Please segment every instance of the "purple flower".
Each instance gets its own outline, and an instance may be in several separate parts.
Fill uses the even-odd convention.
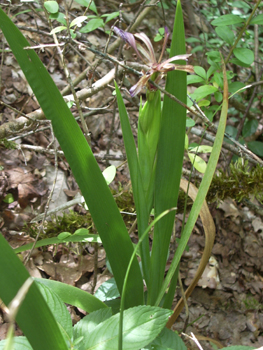
[[[163,45],[161,54],[158,61],[156,59],[154,50],[152,44],[150,40],[144,33],[139,33],[133,34],[124,31],[114,26],[114,32],[123,40],[133,48],[138,56],[150,69],[145,73],[143,75],[135,85],[130,89],[130,93],[132,97],[138,94],[145,85],[149,86],[148,82],[151,77],[156,83],[162,78],[163,74],[173,70],[177,70],[189,72],[194,73],[193,66],[189,65],[182,65],[170,63],[177,60],[183,60],[187,61],[189,56],[192,54],[186,54],[174,56],[162,62],[161,61],[166,48],[167,43],[169,35],[168,29],[169,28],[165,27],[165,33]],[[144,45],[140,44],[141,41]]]

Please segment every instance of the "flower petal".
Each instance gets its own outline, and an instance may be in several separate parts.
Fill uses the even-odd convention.
[[[137,95],[147,83],[151,76],[151,74],[150,73],[146,73],[146,74],[142,76],[136,84],[129,90],[131,97],[133,97]]]
[[[117,35],[124,41],[130,45],[136,52],[138,56],[142,59],[142,58],[138,50],[136,45],[136,41],[134,35],[128,32],[126,32],[114,26],[113,29],[116,35]]]
[[[148,50],[150,59],[149,62],[153,63],[157,62],[156,61],[154,50],[152,44],[150,40],[147,36],[146,34],[142,33],[136,33],[134,36],[143,42],[146,46]]]
[[[191,55],[192,54],[182,54],[184,55],[180,55],[174,56],[170,58],[163,62],[163,63],[167,63],[172,62],[176,60],[183,60],[187,61],[188,59]]]

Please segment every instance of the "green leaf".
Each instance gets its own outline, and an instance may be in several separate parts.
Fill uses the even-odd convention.
[[[252,25],[254,24],[263,25],[263,14],[259,14],[261,15],[256,16],[251,20],[250,24]]]
[[[195,121],[191,118],[187,117],[186,120],[186,127],[191,127],[195,125]]]
[[[177,206],[177,202],[181,177],[184,152],[186,121],[186,109],[166,95],[164,97],[159,142],[157,152],[156,168],[155,187],[155,218],[166,210]],[[147,304],[154,305],[159,292],[162,287],[167,259],[167,255],[174,223],[175,213],[171,212],[157,222],[154,228],[154,233],[151,258],[151,269],[150,288],[148,288],[148,297]],[[181,2],[177,1],[176,11],[170,53],[170,57],[181,54],[185,54],[186,50],[183,17]],[[173,71],[167,73],[166,90],[173,95],[186,104],[187,100],[186,72],[178,71]],[[185,64],[185,62],[178,61],[177,64]]]
[[[124,311],[123,336],[123,349],[128,350],[134,350],[139,349],[153,341],[165,326],[168,318],[171,314],[170,310],[147,306],[138,306]],[[116,314],[105,321],[101,323],[89,332],[88,337],[86,332],[83,334],[80,331],[79,335],[85,335],[84,344],[84,349],[105,350],[103,349],[114,350],[118,349],[118,334],[119,314]]]
[[[22,336],[18,337],[14,337],[14,345],[13,349],[20,350],[33,350],[33,349],[28,341],[26,337]],[[4,349],[6,342],[6,340],[2,340],[1,342],[0,340],[0,350],[6,350]]]
[[[119,16],[119,11],[115,11],[117,12],[114,12],[110,14],[105,14],[100,17],[106,17],[105,23],[106,23]]]
[[[144,194],[143,185],[137,154],[137,152],[134,139],[127,112],[120,91],[116,82],[115,83],[116,93],[120,117],[121,125],[123,136],[125,149],[126,151],[131,180],[135,204],[137,212],[137,221],[139,237],[141,236],[146,229],[148,225],[149,215],[146,200]],[[140,252],[141,252],[144,279],[145,279],[147,286],[149,282],[150,266],[150,261],[149,242],[146,238],[142,243]]]
[[[195,92],[191,94],[192,99],[198,101],[209,95],[213,94],[214,93],[219,89],[211,85],[204,85],[202,86],[201,86],[194,91]]]
[[[208,161],[207,168],[200,185],[199,190],[189,215],[177,249],[164,282],[163,283],[161,289],[157,298],[156,303],[158,305],[162,299],[171,280],[177,268],[180,261],[181,256],[186,248],[187,244],[204,201],[211,183],[216,168],[223,142],[226,123],[227,118],[228,104],[228,96],[227,79],[224,65],[223,64],[224,84],[224,92],[223,101],[219,123],[217,132],[212,151]]]
[[[60,236],[61,238],[57,237],[49,238],[41,240],[36,243],[35,248],[54,244],[58,244],[72,242],[96,242],[101,243],[101,241],[98,235],[91,234],[82,232],[81,234],[77,234],[78,229],[73,235],[72,235],[68,232],[63,232],[62,236]],[[29,243],[29,244],[24,245],[15,249],[14,250],[15,253],[19,253],[23,251],[29,250],[33,247],[33,243]],[[63,235],[65,236],[64,239],[63,237],[62,239]]]
[[[199,145],[195,147],[190,149],[189,150],[194,153],[194,152],[201,153],[211,153],[213,148],[213,147],[206,145]]]
[[[104,21],[100,18],[96,18],[89,20],[88,24],[87,24],[83,27],[80,29],[80,33],[88,33],[95,30],[96,29],[100,27],[104,27]]]
[[[20,306],[16,319],[17,323],[24,334],[27,338],[34,350],[45,350],[49,349],[64,350],[68,349],[63,336],[55,319],[35,282],[33,283],[28,291],[24,300]],[[26,280],[30,277],[28,272],[2,235],[0,233],[0,274],[1,278],[0,283],[0,297],[7,306],[10,303]]]
[[[247,122],[246,123],[243,128],[242,130],[242,134],[244,138],[248,137],[255,133],[258,127],[258,121],[256,119],[252,119]]]
[[[106,301],[115,299],[119,297],[120,296],[119,292],[117,288],[116,282],[114,278],[111,278],[103,283],[98,289],[95,294],[95,297],[102,301]]]
[[[235,38],[234,32],[227,26],[218,26],[220,27],[216,27],[215,30],[218,36],[226,42],[227,44],[232,45],[233,45]]]
[[[48,12],[53,14],[58,12],[59,8],[59,6],[57,2],[55,1],[45,1],[44,4],[44,6]]]
[[[188,75],[187,78],[187,85],[198,83],[204,82],[204,79],[202,77],[195,75]]]
[[[211,22],[212,25],[217,26],[224,26],[236,24],[243,23],[244,21],[241,17],[236,15],[230,14],[225,14],[227,15],[223,15],[216,19]]]
[[[52,290],[44,284],[38,283],[38,287],[39,287],[42,294],[49,307],[52,311],[58,324],[60,325],[60,329],[64,330],[63,331],[63,335],[66,337],[64,338],[70,340],[73,334],[72,321],[69,312],[59,296]]]
[[[205,173],[207,166],[206,162],[200,157],[195,154],[188,152],[188,155],[191,162],[195,168],[195,169],[201,173]]]
[[[70,285],[61,282],[45,279],[36,278],[35,280],[40,283],[48,287],[58,295],[63,302],[77,307],[82,309],[89,313],[93,312],[100,309],[107,308],[107,306],[96,297],[80,289]]]
[[[38,100],[45,115],[49,117],[52,122],[53,129],[56,137],[63,151],[91,213],[94,222],[101,238],[113,271],[116,282],[120,291],[121,291],[127,267],[133,252],[133,246],[121,215],[113,197],[107,185],[95,158],[79,126],[60,93],[54,82],[38,57],[34,50],[24,50],[24,46],[30,46],[22,34],[0,8],[0,26],[9,44],[35,95]],[[128,284],[125,307],[129,307],[143,303],[143,283],[140,268],[137,260],[134,260],[129,279]],[[116,254],[116,247],[118,247],[118,254]]]
[[[250,141],[252,142],[248,142],[247,145],[250,150],[257,155],[261,157],[263,157],[263,143],[259,141]]]
[[[207,79],[207,75],[205,69],[202,67],[198,66],[194,66],[194,70],[196,74],[205,80]]]
[[[221,92],[215,92],[214,95],[216,102],[221,103],[223,98],[223,96]]]
[[[241,61],[236,58],[233,58],[229,61],[232,63],[238,66],[245,67],[247,68],[251,66]]]
[[[107,185],[109,185],[114,179],[116,175],[116,167],[113,165],[112,165],[108,167],[103,171],[103,175],[106,181]]]
[[[251,65],[254,61],[254,54],[252,50],[240,48],[235,48],[233,51],[234,54],[237,59],[242,62],[246,64],[247,65]]]
[[[67,232],[63,232],[61,233],[56,237],[60,240],[65,240],[63,239],[67,238],[71,236],[71,233]]]
[[[229,91],[230,93],[234,93],[243,88],[244,86],[245,88],[245,84],[241,82],[233,82],[229,84]]]
[[[186,350],[187,348],[179,335],[173,331],[165,327],[162,331],[154,341],[148,346],[147,345],[147,349],[152,350]]]
[[[65,19],[65,14],[64,14],[60,12],[54,14],[50,14],[49,18],[52,19],[53,19],[61,23],[65,26],[67,26],[67,21]]]
[[[10,204],[14,202],[14,198],[12,194],[10,193],[9,193],[4,197],[3,202]]]
[[[78,3],[83,6],[88,7],[89,5],[89,9],[95,13],[98,14],[98,12],[95,4],[93,0],[90,5],[90,0],[74,0]]]
[[[106,308],[108,309],[102,309],[91,313],[80,320],[74,327],[73,331],[74,335],[74,339],[77,339],[83,336],[84,338],[85,343],[87,341],[86,340],[98,325],[103,322],[110,318],[112,316],[112,312],[110,308]]]

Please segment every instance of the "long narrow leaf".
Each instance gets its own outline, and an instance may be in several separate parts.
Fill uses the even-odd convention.
[[[120,292],[121,292],[126,269],[133,251],[133,247],[126,228],[113,197],[107,185],[98,165],[86,140],[72,114],[63,99],[58,89],[37,55],[33,50],[25,50],[24,48],[30,45],[21,33],[4,12],[0,8],[0,26],[18,62],[38,100],[47,118],[51,120],[54,132],[71,168],[91,213],[95,224],[101,238],[113,271],[116,282]],[[143,284],[140,269],[137,260],[134,261],[129,283],[129,287],[127,288],[126,307],[137,305],[143,303]]]
[[[60,350],[64,350],[68,349],[59,327],[36,284],[37,283],[33,283],[19,309],[16,319],[17,322],[30,343],[33,349],[38,350],[55,349]],[[18,291],[30,275],[12,249],[2,235],[0,234],[0,297],[7,306],[15,296]]]
[[[219,122],[218,129],[212,151],[208,162],[206,171],[204,175],[197,195],[190,213],[186,224],[179,244],[174,257],[172,261],[171,265],[156,301],[156,306],[160,302],[179,263],[181,256],[185,249],[204,201],[210,186],[216,168],[220,153],[223,141],[226,124],[228,107],[228,89],[226,73],[225,68],[223,64],[224,84],[224,91],[222,109]]]
[[[176,207],[177,203],[182,168],[184,149],[184,144],[186,125],[186,110],[180,105],[166,96],[165,95],[163,105],[163,111],[162,115],[160,136],[157,154],[157,158],[155,188],[155,213],[158,215],[169,208]],[[153,305],[161,288],[163,281],[168,250],[173,227],[175,214],[171,212],[157,223],[154,230],[154,235],[151,259],[152,264],[151,271],[151,285],[149,291],[149,296],[148,303]],[[178,0],[170,53],[170,57],[185,53],[184,29],[182,9]],[[166,90],[186,104],[186,73],[181,71],[174,71],[167,74]],[[184,62],[177,61],[178,64],[184,64]]]
[[[146,199],[145,199],[141,174],[139,167],[137,153],[135,143],[132,132],[127,112],[119,89],[116,83],[115,84],[116,92],[123,136],[125,148],[127,154],[127,158],[128,162],[132,185],[134,198],[137,214],[137,221],[139,236],[140,237],[147,228],[148,224],[149,217],[149,213],[147,209]],[[144,276],[147,285],[149,285],[150,263],[149,241],[146,237],[142,244],[140,251],[141,251],[141,258]]]

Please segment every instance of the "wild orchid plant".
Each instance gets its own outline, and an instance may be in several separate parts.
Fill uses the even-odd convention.
[[[138,154],[131,150],[133,142],[126,141],[129,137],[125,130],[127,115],[121,96],[116,86],[125,146],[130,170],[138,222],[139,237],[142,237],[149,223],[149,219],[152,208],[154,207],[156,217],[166,210],[176,206],[180,180],[183,155],[183,149],[180,144],[178,153],[178,144],[184,142],[182,136],[185,132],[185,121],[186,111],[181,109],[179,105],[173,105],[169,112],[166,111],[169,103],[164,98],[164,106],[162,111],[161,105],[161,93],[150,81],[158,83],[166,73],[174,71],[173,76],[181,87],[183,94],[183,101],[186,101],[186,72],[194,73],[193,66],[173,63],[175,61],[188,61],[190,54],[181,54],[185,49],[184,38],[182,41],[183,32],[182,28],[176,27],[183,25],[182,21],[174,27],[178,34],[173,34],[173,42],[179,37],[180,48],[171,47],[171,57],[162,62],[169,36],[168,28],[165,27],[164,41],[159,59],[157,60],[151,41],[144,33],[131,34],[114,26],[114,32],[133,48],[137,55],[149,69],[142,76],[136,84],[129,90],[132,97],[136,95],[146,86],[146,101],[143,107],[141,99],[138,123]],[[155,304],[157,295],[153,290],[158,291],[164,276],[164,272],[172,229],[171,223],[174,219],[174,214],[169,216],[169,226],[161,229],[164,241],[163,249],[156,248],[159,244],[158,223],[155,229],[152,252],[150,255],[149,242],[147,238],[143,240],[141,251],[143,274],[148,290],[148,304]],[[168,196],[172,201],[166,198],[159,198],[158,192],[159,182],[156,175],[158,152],[159,146],[159,162],[162,157],[161,155],[166,146],[160,146],[159,140],[162,129],[165,136],[167,126],[172,122],[171,131],[175,126],[175,121],[179,119],[178,126],[180,131],[178,139],[171,141],[170,146],[176,148],[168,151],[175,162],[169,170],[169,164],[159,165],[159,171],[161,167],[164,172],[178,173],[171,182],[167,182],[178,189],[170,192]],[[163,202],[158,213],[156,210],[159,202]],[[174,136],[170,135],[164,142],[166,142]],[[167,218],[163,218],[159,224],[164,223]],[[156,264],[160,265],[157,273]],[[175,71],[182,75],[174,75]],[[164,121],[168,116],[170,121]],[[175,93],[174,87],[170,92]],[[176,51],[181,51],[179,56]],[[179,130],[175,130],[175,136]]]

